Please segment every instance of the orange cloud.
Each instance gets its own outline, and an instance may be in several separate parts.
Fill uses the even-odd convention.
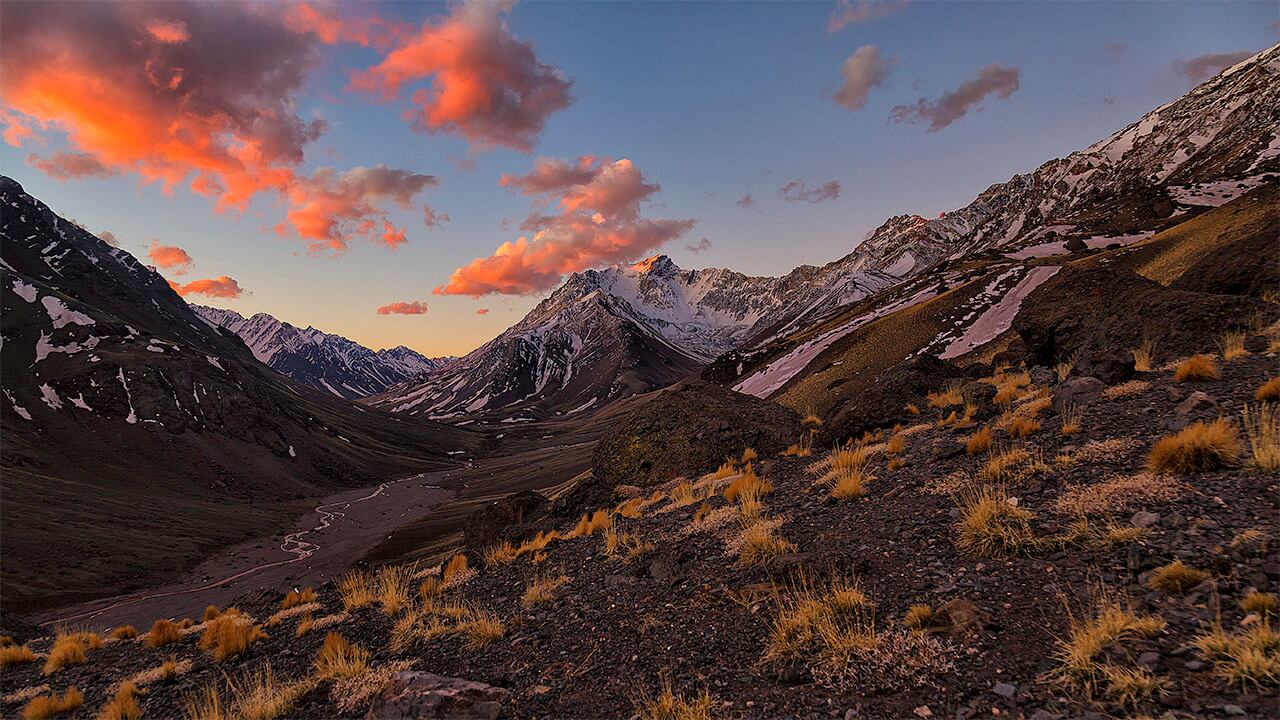
[[[368,15],[357,17],[339,17],[339,4],[331,2],[303,2],[289,5],[284,14],[284,20],[287,27],[296,32],[314,34],[323,42],[330,45],[342,43],[355,44],[382,49],[390,48],[397,40],[406,36],[412,32],[412,28],[376,15]]]
[[[117,174],[115,170],[107,167],[92,155],[86,153],[66,152],[56,152],[49,156],[45,157],[32,153],[27,156],[27,163],[54,178],[60,180],[91,178],[106,178]]]
[[[226,276],[219,276],[215,278],[200,279],[184,284],[168,281],[171,288],[179,295],[183,297],[193,294],[222,298],[240,298],[244,292],[236,280]]]
[[[352,77],[351,88],[377,94],[387,100],[397,97],[405,86],[430,78],[429,88],[414,89],[405,117],[415,131],[430,134],[442,132],[460,135],[476,147],[504,146],[529,153],[550,115],[569,106],[571,83],[555,67],[539,62],[532,45],[514,38],[503,20],[512,3],[474,1],[454,5],[449,15],[436,22],[427,22],[414,34],[402,40],[380,63]]]
[[[476,315],[486,315],[491,311],[487,308],[478,308],[474,311]]]
[[[661,189],[657,184],[648,183],[629,159],[613,160],[584,157],[571,164],[560,160],[539,159],[530,173],[522,176],[504,176],[499,184],[535,198],[538,205],[553,212],[528,215],[521,227],[533,235],[501,244],[491,256],[476,259],[453,272],[448,283],[433,289],[439,295],[529,294],[554,287],[565,274],[607,264],[626,262],[648,254],[655,248],[682,235],[694,226],[694,220],[650,219],[641,217],[641,202]]]
[[[327,248],[336,252],[345,252],[351,237],[362,237],[394,248],[405,242],[405,232],[394,227],[382,206],[383,202],[393,202],[406,209],[412,209],[412,198],[424,189],[438,185],[438,177],[413,173],[379,165],[372,167],[357,167],[340,174],[331,168],[322,168],[309,178],[299,178],[288,190],[289,208],[286,222],[276,226],[276,233],[286,235],[292,229],[316,251]]]
[[[176,275],[183,275],[188,271],[193,261],[192,257],[180,247],[163,245],[153,238],[148,249],[148,256],[152,263],[159,268],[173,271]]]
[[[428,313],[428,308],[427,304],[419,301],[413,301],[409,302],[394,302],[377,308],[377,314],[382,315],[398,314],[407,315],[422,315]]]
[[[310,224],[288,228],[303,238],[326,247],[345,248],[351,236],[362,235],[393,246],[403,241],[403,232],[388,228],[380,193],[360,193],[348,204],[325,197],[334,178],[318,173],[310,178],[298,174],[305,148],[328,128],[324,120],[299,118],[297,96],[319,56],[320,40],[314,33],[291,28],[284,15],[294,7],[285,4],[96,2],[78,4],[0,3],[0,71],[6,80],[1,115],[6,143],[22,143],[39,130],[65,136],[71,151],[32,161],[58,179],[111,172],[136,174],[147,182],[160,182],[167,193],[182,185],[213,200],[217,211],[242,211],[259,192],[286,198],[286,224],[297,218]],[[323,206],[333,210],[330,218],[315,217]]]

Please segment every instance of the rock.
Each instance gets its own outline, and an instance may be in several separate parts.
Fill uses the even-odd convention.
[[[960,637],[976,635],[986,627],[990,618],[971,602],[963,599],[954,599],[941,606],[934,614],[930,621],[930,630],[954,637]]]
[[[1032,367],[1029,372],[1029,376],[1032,383],[1039,386],[1050,386],[1056,382],[1057,376],[1055,371],[1047,367],[1037,365]]]
[[[1095,377],[1087,376],[1071,378],[1054,388],[1054,407],[1059,414],[1067,403],[1077,406],[1087,406],[1100,396],[1105,387],[1105,382]]]
[[[369,720],[424,718],[481,718],[492,720],[498,717],[510,697],[510,692],[504,689],[469,680],[415,671],[405,671],[397,674],[390,685],[373,703],[366,716]]]
[[[1228,704],[1221,707],[1226,714],[1231,715],[1242,716],[1247,714],[1245,710],[1241,706],[1233,704]]]
[[[1109,385],[1122,383],[1133,378],[1135,374],[1135,362],[1131,351],[1104,349],[1095,351],[1077,359],[1075,366],[1073,370],[1081,375],[1097,377],[1105,383]]]
[[[1015,685],[1005,682],[996,682],[992,689],[995,694],[1008,699],[1012,699],[1017,692],[1017,688]]]
[[[1079,253],[1088,251],[1088,246],[1082,238],[1073,236],[1064,243],[1064,249],[1071,253]]]
[[[536,491],[524,490],[504,497],[468,515],[463,522],[464,542],[467,549],[477,555],[486,549],[507,540],[519,538],[524,534],[531,535],[532,531],[522,532],[519,526],[536,520],[545,515],[551,502]]]
[[[1251,334],[1246,337],[1243,347],[1248,352],[1257,354],[1267,352],[1269,347],[1270,342],[1268,337],[1264,335],[1257,335]]]
[[[1160,514],[1145,511],[1138,511],[1131,516],[1131,525],[1138,528],[1148,528],[1153,526],[1160,521]]]
[[[952,363],[930,356],[923,356],[902,362],[886,370],[877,377],[873,392],[854,393],[836,407],[828,424],[829,440],[838,441],[859,436],[865,431],[888,427],[898,423],[916,422],[903,407],[909,403],[920,404],[924,396],[964,377],[963,371]]]
[[[1160,658],[1160,654],[1155,652],[1143,652],[1138,658],[1138,664],[1150,671],[1154,671],[1159,664]]]
[[[930,718],[933,714],[927,705],[923,705],[915,708],[913,712],[917,717],[924,718]]]
[[[1176,407],[1173,415],[1166,420],[1165,427],[1171,430],[1181,430],[1194,422],[1201,420],[1212,420],[1220,415],[1220,406],[1215,398],[1201,391],[1194,391]]]
[[[808,562],[810,558],[808,553],[795,552],[791,553],[783,553],[773,558],[769,563],[769,569],[774,572],[785,572],[790,570],[803,568]]]
[[[1204,669],[1206,665],[1203,661],[1197,660],[1189,660],[1183,663],[1184,668],[1191,671],[1199,671]]]
[[[627,586],[637,583],[636,578],[628,575],[610,574],[605,576],[604,581],[605,585],[612,588]]]

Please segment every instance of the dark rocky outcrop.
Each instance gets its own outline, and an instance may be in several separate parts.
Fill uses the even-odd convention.
[[[525,532],[528,523],[534,522],[546,514],[550,506],[550,501],[542,495],[531,490],[524,490],[504,497],[470,514],[463,523],[464,543],[468,550],[477,553],[504,541],[519,538],[532,532]]]
[[[918,403],[922,396],[964,377],[963,371],[952,363],[930,356],[923,356],[898,364],[884,373],[876,382],[875,392],[858,395],[835,410],[828,424],[828,434],[835,440],[861,435],[865,431],[891,426],[900,422],[910,422],[910,416],[904,407],[909,403]]]

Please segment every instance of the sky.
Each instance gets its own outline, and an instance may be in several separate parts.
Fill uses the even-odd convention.
[[[157,267],[188,300],[313,326],[375,348],[405,345],[432,356],[465,354],[517,321],[570,272],[667,253],[683,268],[727,267],[753,275],[777,275],[844,256],[887,218],[908,212],[928,216],[962,207],[988,186],[1106,137],[1227,66],[1280,40],[1276,2],[1087,3],[1083,2],[535,2],[514,3],[240,3],[0,3],[0,170],[59,212]]]

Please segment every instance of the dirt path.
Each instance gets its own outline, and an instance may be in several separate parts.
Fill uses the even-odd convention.
[[[144,626],[159,618],[197,616],[207,604],[225,605],[243,595],[261,589],[283,592],[297,585],[317,584],[340,574],[387,537],[391,531],[413,517],[448,499],[454,493],[441,487],[458,471],[452,470],[417,475],[377,486],[334,494],[294,523],[299,530],[244,542],[205,560],[178,583],[51,610],[35,618],[43,626],[62,624],[101,630],[126,623]]]

